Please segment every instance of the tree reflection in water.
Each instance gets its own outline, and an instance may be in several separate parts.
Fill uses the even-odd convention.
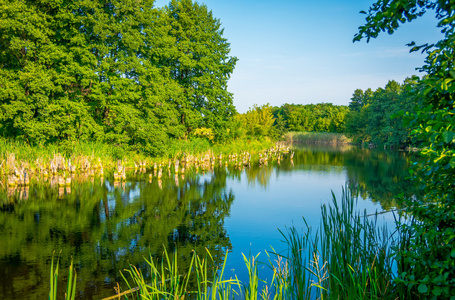
[[[183,270],[188,268],[193,249],[200,253],[204,253],[206,247],[214,257],[215,264],[223,260],[225,253],[231,246],[224,227],[224,218],[229,212],[234,199],[232,192],[226,190],[226,172],[216,172],[206,176],[207,180],[202,180],[194,174],[179,179],[179,185],[175,185],[174,178],[163,178],[161,182],[154,180],[149,184],[147,174],[130,175],[127,182],[123,184],[113,184],[111,177],[102,181],[98,178],[93,182],[86,181],[76,184],[70,189],[61,191],[46,184],[32,183],[28,191],[30,195],[25,199],[20,192],[2,191],[0,211],[0,298],[5,299],[46,298],[48,291],[48,277],[50,266],[50,258],[54,250],[62,250],[62,264],[68,264],[72,255],[78,274],[78,290],[84,299],[99,298],[113,295],[116,282],[124,283],[118,271],[128,267],[129,263],[145,268],[144,257],[148,257],[150,253],[159,258],[164,245],[169,249],[179,248],[180,259],[179,264]]]
[[[249,168],[217,165],[214,170],[204,174],[191,171],[183,177],[165,172],[161,180],[144,173],[129,174],[126,182],[114,183],[112,175],[102,179],[73,178],[71,188],[57,188],[51,179],[44,183],[31,182],[30,188],[0,189],[0,299],[47,298],[51,254],[62,249],[62,265],[69,264],[72,255],[78,274],[77,288],[82,299],[97,299],[113,295],[117,281],[125,287],[119,271],[128,267],[129,262],[146,270],[144,256],[149,258],[149,252],[159,259],[164,245],[168,250],[179,249],[179,264],[182,270],[188,269],[193,249],[203,255],[206,247],[213,256],[215,264],[220,264],[228,250],[233,248],[224,224],[234,201],[234,191],[227,189],[227,182],[246,178],[249,186],[267,189],[270,183],[283,175],[290,176],[295,172],[312,171],[346,174],[346,179],[354,194],[380,203],[383,209],[400,206],[396,194],[412,195],[414,191],[409,190],[410,184],[406,179],[410,156],[400,152],[388,152],[357,148],[350,146],[338,147],[319,145],[296,147],[293,159],[283,158],[279,165],[276,160],[261,166],[254,160]],[[236,249],[247,253],[249,249]]]

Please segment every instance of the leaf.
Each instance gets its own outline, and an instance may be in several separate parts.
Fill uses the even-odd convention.
[[[424,294],[428,292],[428,287],[424,284],[420,284],[418,288],[418,290],[419,292]]]
[[[449,163],[452,168],[455,168],[455,157],[451,159]]]
[[[449,143],[452,142],[455,134],[455,132],[449,131],[444,131],[442,135],[445,143]]]
[[[443,290],[439,287],[435,287],[432,291],[433,294],[437,296],[441,295],[442,291]]]

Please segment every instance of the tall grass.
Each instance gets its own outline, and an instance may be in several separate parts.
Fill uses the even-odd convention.
[[[294,226],[280,231],[288,248],[284,253],[268,252],[268,265],[273,273],[272,281],[268,283],[260,278],[258,270],[258,255],[243,256],[248,273],[247,282],[242,282],[236,277],[226,279],[224,275],[228,254],[218,266],[208,250],[201,256],[193,252],[189,268],[185,270],[179,268],[177,250],[170,254],[164,249],[161,260],[156,260],[151,256],[146,260],[147,270],[142,270],[132,265],[121,273],[128,286],[129,290],[111,298],[115,299],[146,299],[151,300],[166,299],[193,299],[200,300],[233,299],[258,300],[272,299],[276,300],[297,299],[407,299],[412,297],[407,290],[395,282],[396,270],[401,271],[403,263],[396,256],[394,246],[406,246],[403,235],[392,235],[385,225],[378,226],[377,215],[367,216],[366,211],[357,211],[357,201],[346,188],[338,201],[332,192],[333,199],[330,205],[322,205],[321,210],[322,221],[320,227],[315,232],[306,224],[305,232],[300,233]],[[51,274],[51,280],[58,276]],[[73,288],[68,294],[75,292]]]
[[[119,146],[96,142],[81,142],[62,145],[50,144],[45,146],[41,145],[31,146],[26,143],[13,140],[0,138],[0,169],[5,167],[7,159],[13,153],[17,163],[23,163],[28,167],[36,168],[40,164],[48,164],[56,154],[60,154],[67,159],[71,159],[74,165],[81,161],[89,161],[93,164],[97,164],[101,162],[105,168],[115,167],[117,160],[123,160],[123,164],[128,168],[134,167],[134,162],[143,161],[147,161],[149,165],[154,162],[166,161],[173,158],[180,158],[187,155],[191,155],[196,156],[208,153],[217,154],[221,153],[226,154],[240,153],[245,151],[256,152],[272,147],[274,144],[270,139],[266,138],[261,140],[253,139],[241,139],[231,140],[224,143],[212,144],[206,139],[198,138],[194,138],[190,140],[173,140],[163,148],[160,156],[151,156],[145,153],[132,151],[126,149]]]
[[[285,134],[285,139],[292,142],[303,143],[314,143],[335,144],[347,144],[352,141],[343,134],[339,133],[317,132],[289,132]]]
[[[343,299],[347,298],[360,299],[396,299],[393,281],[395,276],[393,271],[394,255],[392,251],[393,237],[385,225],[379,226],[377,222],[377,215],[368,217],[366,211],[360,212],[356,210],[356,201],[351,195],[349,191],[344,189],[340,204],[336,200],[334,195],[331,207],[324,205],[322,209],[321,254],[322,261],[327,263],[328,276],[326,281],[323,285],[325,297],[334,294]]]
[[[49,300],[58,300],[57,286],[58,288],[59,266],[59,257],[58,257],[54,267],[54,256],[53,254],[51,262],[50,279]],[[66,290],[64,299],[69,300],[74,300],[76,295],[76,286],[77,274],[74,268],[73,264],[73,260],[71,260],[71,264],[69,268]]]

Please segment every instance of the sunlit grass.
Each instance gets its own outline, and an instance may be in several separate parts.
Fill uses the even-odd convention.
[[[340,133],[316,132],[289,132],[285,134],[285,139],[292,142],[305,143],[316,143],[339,144],[346,144],[351,142],[351,139],[347,138],[344,134]]]
[[[50,277],[49,300],[55,300],[59,299],[57,291],[59,272],[59,256],[57,259],[54,266],[54,254],[52,257],[51,264]],[[77,274],[73,265],[73,261],[71,259],[71,264],[69,268],[68,277],[66,288],[66,291],[64,299],[67,300],[74,300],[76,295],[76,288]]]
[[[248,273],[248,282],[240,282],[236,277],[227,279],[223,277],[227,256],[221,265],[212,270],[208,269],[207,261],[213,260],[208,250],[203,258],[194,253],[189,270],[178,270],[177,265],[177,253],[170,259],[166,251],[163,260],[159,263],[154,263],[152,258],[147,260],[150,270],[144,271],[152,276],[151,282],[146,283],[142,271],[133,266],[127,271],[130,287],[137,286],[133,299],[181,299],[193,296],[197,299],[339,299],[400,299],[403,295],[394,282],[394,254],[390,245],[397,242],[385,226],[378,226],[376,216],[368,217],[365,212],[356,211],[356,201],[348,191],[343,191],[340,202],[333,196],[332,205],[323,205],[321,210],[322,218],[321,226],[314,235],[308,226],[301,234],[293,227],[281,232],[288,249],[286,253],[268,253],[268,265],[273,272],[273,279],[268,283],[261,279],[257,268],[259,256],[244,256],[244,263]],[[197,280],[197,290],[187,290],[190,276],[195,276]]]
[[[170,159],[178,159],[189,155],[196,156],[201,156],[208,153],[211,155],[241,153],[245,151],[256,152],[272,147],[274,144],[270,139],[266,138],[261,140],[253,139],[242,139],[232,140],[225,143],[211,144],[207,139],[197,138],[189,140],[174,140],[163,149],[163,155],[153,157],[143,153],[126,150],[118,146],[95,142],[87,143],[81,142],[60,146],[52,144],[31,146],[26,143],[8,139],[10,140],[0,138],[0,171],[13,171],[8,169],[8,162],[13,160],[16,167],[22,166],[27,169],[32,169],[41,168],[49,165],[50,161],[57,156],[62,157],[67,163],[70,159],[73,165],[82,164],[89,161],[92,166],[102,164],[104,168],[114,168],[119,160],[128,168],[134,168],[135,163],[145,161],[149,167],[155,162],[166,162]]]

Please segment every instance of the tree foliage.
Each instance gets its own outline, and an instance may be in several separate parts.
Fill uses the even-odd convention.
[[[355,142],[360,143],[371,143],[375,145],[383,145],[394,148],[400,148],[409,146],[414,142],[411,138],[411,130],[403,122],[403,118],[399,118],[406,112],[414,112],[415,108],[415,96],[411,91],[416,85],[418,78],[415,76],[405,80],[402,85],[393,80],[388,82],[384,88],[379,88],[374,91],[368,88],[365,92],[360,89],[355,90],[349,104],[350,111],[346,117],[345,132],[352,137]]]
[[[344,132],[344,127],[345,117],[349,110],[347,106],[337,106],[330,103],[320,103],[316,104],[301,105],[291,104],[284,104],[280,107],[275,107],[273,113],[277,121],[275,124],[281,130],[282,126],[288,131],[322,132]]]
[[[272,112],[272,107],[268,104],[261,106],[255,105],[251,108],[244,114],[240,114],[236,117],[239,120],[244,133],[249,136],[270,136],[272,133],[273,125],[275,120],[274,120]]]
[[[159,9],[153,7],[154,0],[122,1],[83,0],[58,2],[45,0],[32,1],[0,0],[1,11],[0,38],[0,136],[13,137],[34,144],[54,142],[65,143],[77,140],[90,140],[103,141],[158,155],[171,138],[184,138],[194,129],[201,127],[211,128],[219,139],[224,137],[235,109],[232,103],[232,94],[227,91],[227,81],[233,71],[237,58],[229,56],[230,47],[223,35],[220,21],[214,17],[207,7],[188,0],[173,0],[168,6]]]
[[[425,193],[425,202],[409,201],[410,208],[409,212],[413,214],[417,221],[407,228],[410,238],[408,246],[401,249],[400,257],[409,267],[400,271],[399,280],[407,285],[408,289],[423,298],[442,298],[447,299],[455,297],[455,253],[454,249],[455,233],[455,193],[455,121],[454,117],[455,77],[454,56],[455,44],[455,6],[453,1],[431,0],[407,1],[403,0],[379,1],[373,4],[368,11],[365,25],[360,27],[354,40],[375,38],[381,32],[393,33],[401,23],[409,22],[421,16],[429,10],[435,10],[439,28],[445,36],[435,44],[416,45],[414,41],[410,43],[411,51],[421,51],[426,54],[425,64],[420,69],[428,74],[420,80],[414,91],[419,105],[417,112],[409,114],[409,125],[414,128],[414,134],[423,141],[422,160],[414,165],[412,173],[416,183]]]

